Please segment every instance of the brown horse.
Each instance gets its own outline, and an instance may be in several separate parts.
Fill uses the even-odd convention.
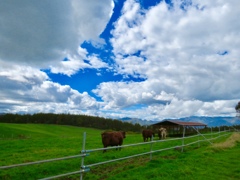
[[[109,146],[121,146],[123,143],[123,139],[126,138],[126,133],[123,131],[115,131],[111,132],[104,132],[101,134],[102,140],[102,141],[104,148],[108,147]],[[103,150],[103,152],[106,152],[106,150]],[[120,150],[120,148],[115,148],[118,149]]]
[[[144,142],[149,140],[148,139],[149,137],[150,141],[152,137],[156,135],[154,133],[152,130],[148,129],[144,129],[142,132],[142,134]]]

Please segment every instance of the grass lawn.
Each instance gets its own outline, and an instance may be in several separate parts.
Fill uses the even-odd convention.
[[[149,155],[146,155],[110,163],[97,166],[90,167],[90,171],[84,174],[84,180],[101,180],[105,179],[109,180],[118,179],[136,180],[177,179],[211,179],[228,179],[235,180],[240,179],[240,133],[231,133],[226,136],[220,138],[214,141],[212,145],[208,142],[201,142],[199,147],[197,143],[184,148],[184,153],[176,149],[154,153],[151,161]],[[14,124],[0,123],[0,166],[3,166],[15,164],[55,158],[67,156],[78,155],[82,149],[83,133],[86,132],[86,149],[93,149],[102,148],[101,137],[101,130],[88,128],[68,126],[33,124]],[[80,170],[81,162],[81,158],[51,162],[8,169],[0,169],[0,179],[7,180],[38,179],[56,175]],[[145,145],[130,147],[124,147],[121,151],[109,150],[105,153],[99,152],[92,152],[85,158],[84,163],[86,165],[146,152],[150,150],[150,144],[143,144]],[[124,141],[124,145],[128,144],[141,143],[143,142],[141,134],[127,133],[127,137]],[[177,145],[181,145],[182,141],[169,141],[157,143],[152,146],[153,150]],[[79,174],[58,179],[79,179]],[[185,143],[191,142],[186,139]]]

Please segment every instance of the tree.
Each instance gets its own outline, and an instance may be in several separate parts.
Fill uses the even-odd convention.
[[[235,107],[236,113],[237,111],[237,116],[240,116],[240,100],[237,105]]]

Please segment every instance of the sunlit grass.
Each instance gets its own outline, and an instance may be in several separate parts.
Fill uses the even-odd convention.
[[[87,180],[93,179],[97,180],[104,179],[125,179],[129,180],[136,179],[141,180],[150,179],[240,179],[240,171],[238,167],[240,167],[240,152],[239,133],[233,133],[232,136],[228,135],[215,140],[213,146],[208,142],[203,142],[185,147],[183,153],[177,149],[159,152],[152,155],[152,160],[150,160],[150,155],[146,155],[97,166],[90,167],[90,172],[84,173],[84,179]],[[101,130],[79,127],[51,125],[27,124],[4,124],[0,123],[0,166],[36,161],[80,154],[82,149],[83,137],[83,133],[86,132],[86,149],[93,149],[102,148],[101,135]],[[80,170],[81,162],[81,158],[60,161],[15,168],[11,169],[0,170],[0,179],[37,179]],[[151,143],[138,146],[130,147],[124,147],[120,152],[114,149],[108,150],[105,154],[101,151],[88,153],[91,154],[85,158],[84,163],[86,166],[91,164],[145,152],[150,151]],[[156,150],[162,148],[171,147],[182,144],[182,139],[174,141],[160,142],[152,144],[152,150]],[[126,139],[124,139],[124,145],[143,142],[141,134],[128,133]],[[58,179],[80,179],[78,174]],[[184,143],[190,143],[204,137],[197,137],[194,139],[185,139]],[[215,147],[215,144],[228,144],[227,148]],[[30,137],[24,138],[18,137],[19,134]]]

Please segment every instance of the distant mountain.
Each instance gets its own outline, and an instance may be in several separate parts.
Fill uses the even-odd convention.
[[[202,123],[207,124],[207,126],[211,127],[216,126],[225,126],[223,125],[229,126],[236,125],[240,125],[240,117],[205,117],[201,116],[201,117],[196,116],[192,116],[190,117],[180,118],[179,120],[185,121],[188,122],[198,122]]]
[[[118,119],[124,122],[128,122],[134,124],[140,124],[142,126],[146,126],[154,124],[160,121],[152,121],[144,120],[136,118],[123,117],[125,118]]]
[[[195,116],[191,116],[189,117],[181,118],[177,119],[182,121],[189,122],[198,122],[202,123],[207,124],[208,127],[222,126],[227,125],[225,126],[240,125],[240,117],[215,117]],[[154,121],[142,120],[143,119],[125,117],[125,118],[118,119],[124,122],[128,122],[133,124],[137,124],[137,123],[143,126],[151,125],[162,121],[167,120],[167,119],[156,121]]]

